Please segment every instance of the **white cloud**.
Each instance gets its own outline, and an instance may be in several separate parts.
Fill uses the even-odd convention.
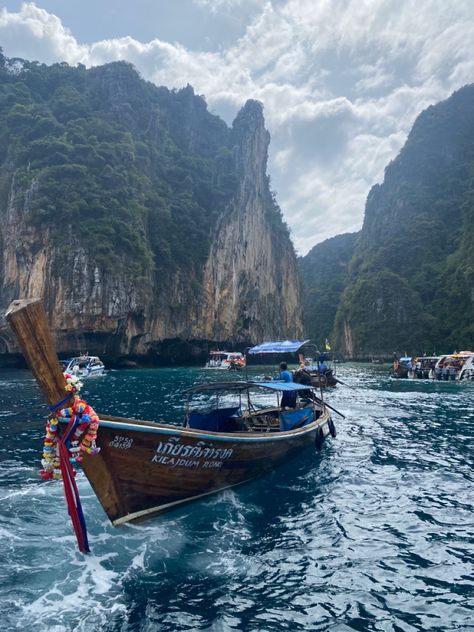
[[[59,18],[31,3],[23,4],[18,13],[4,9],[0,14],[0,39],[8,56],[19,56],[51,63],[57,61],[95,65],[122,58],[134,63],[145,78],[172,88],[190,84],[207,99],[211,111],[236,112],[249,97],[263,101],[267,125],[271,133],[270,172],[285,218],[289,224],[298,250],[303,253],[320,240],[361,227],[365,200],[371,185],[382,178],[385,165],[397,154],[418,113],[432,103],[447,97],[452,91],[474,80],[474,58],[471,49],[474,38],[474,3],[470,0],[379,0],[267,0],[194,0],[195,5],[210,13],[223,12],[241,21],[244,9],[249,18],[243,37],[214,52],[191,51],[181,44],[155,39],[143,43],[129,36],[81,44]]]
[[[87,59],[87,47],[79,45],[69,30],[63,26],[59,18],[38,7],[33,3],[24,3],[18,13],[8,12],[5,8],[0,11],[0,30],[2,46],[8,56],[17,56],[27,58],[38,59],[46,63],[51,63],[63,60],[73,64]]]

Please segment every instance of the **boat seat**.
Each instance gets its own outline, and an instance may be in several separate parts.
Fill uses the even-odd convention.
[[[217,432],[234,432],[242,430],[242,424],[239,419],[241,415],[240,406],[221,408],[205,413],[194,411],[189,414],[188,423],[189,428]]]

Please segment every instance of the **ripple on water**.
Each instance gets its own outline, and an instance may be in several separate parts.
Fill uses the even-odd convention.
[[[336,417],[338,438],[327,442],[320,455],[309,449],[274,473],[254,483],[195,504],[140,525],[110,526],[82,473],[77,479],[87,520],[93,556],[77,554],[59,482],[45,484],[37,479],[44,412],[33,382],[27,372],[10,372],[0,384],[2,394],[0,464],[1,539],[0,592],[4,630],[30,629],[62,632],[68,630],[114,632],[200,630],[246,630],[415,631],[469,630],[472,623],[474,585],[473,450],[474,412],[471,385],[396,382],[388,379],[383,367],[340,365],[339,376],[349,385],[330,392],[329,403],[346,415],[345,421]],[[98,410],[142,418],[180,421],[182,410],[180,392],[205,375],[198,370],[118,371],[88,383],[86,396]]]

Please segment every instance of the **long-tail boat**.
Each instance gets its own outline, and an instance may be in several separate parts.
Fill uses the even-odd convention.
[[[81,465],[105,512],[114,525],[150,517],[182,504],[237,485],[258,477],[291,458],[303,447],[313,445],[320,449],[326,436],[336,436],[328,405],[317,397],[312,387],[299,384],[272,382],[243,381],[198,385],[184,393],[192,403],[193,394],[215,394],[216,403],[205,411],[187,405],[182,426],[98,414],[96,449],[84,451]],[[68,410],[73,394],[69,391],[58,361],[52,336],[41,301],[36,299],[23,299],[12,302],[5,316],[13,330],[25,358],[54,414],[60,408]],[[273,407],[268,404],[268,397],[259,396],[252,402],[252,393],[280,394],[285,391],[297,391],[299,398],[296,409],[282,409],[279,399]],[[58,436],[64,435],[65,421],[58,415]]]
[[[258,355],[262,354],[272,356],[276,354],[294,354],[298,353],[300,365],[299,369],[294,372],[294,382],[309,384],[315,388],[335,387],[337,384],[342,382],[336,378],[334,369],[326,363],[332,359],[332,355],[327,352],[322,353],[318,351],[317,346],[308,339],[304,340],[290,340],[265,342],[248,349],[247,355]],[[305,357],[309,351],[312,357]]]

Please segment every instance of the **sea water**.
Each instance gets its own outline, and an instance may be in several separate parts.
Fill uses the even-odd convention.
[[[219,632],[229,630],[274,632],[290,630],[385,631],[392,632],[474,630],[474,548],[473,479],[474,385],[390,379],[388,366],[340,365],[337,376],[346,383],[327,393],[327,401],[346,417],[334,416],[338,432],[336,439],[327,440],[320,454],[310,447],[284,466],[257,481],[189,505],[141,524],[112,528],[82,472],[77,478],[93,553],[84,556],[78,552],[59,480],[45,483],[38,477],[46,409],[31,374],[26,371],[0,371],[0,630],[135,632],[205,630]],[[183,419],[182,390],[205,379],[229,379],[229,374],[185,368],[109,372],[86,382],[82,394],[99,412],[176,423]]]

